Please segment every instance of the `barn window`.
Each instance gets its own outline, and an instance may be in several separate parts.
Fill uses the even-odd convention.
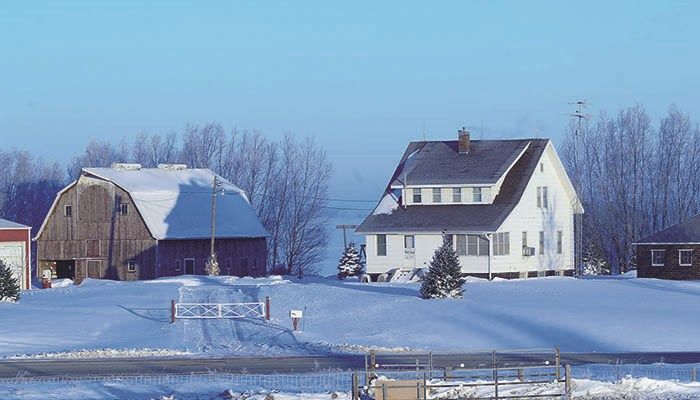
[[[128,215],[129,207],[128,203],[123,203],[119,204],[119,213],[120,215],[124,216]]]
[[[692,261],[693,250],[687,249],[681,249],[683,250],[678,250],[679,256],[679,265],[682,266],[692,266]]]
[[[68,204],[64,206],[64,216],[71,217],[72,215],[72,205],[70,204]]]
[[[387,254],[387,238],[385,234],[381,234],[376,236],[377,244],[376,250],[377,252],[377,256],[386,256]]]
[[[664,266],[665,264],[665,250],[651,250],[651,262],[652,266]]]
[[[127,268],[128,272],[136,272],[136,264],[135,260],[129,260],[127,263]]]
[[[180,272],[181,270],[181,261],[180,259],[176,259],[175,262],[175,270],[176,272]]]

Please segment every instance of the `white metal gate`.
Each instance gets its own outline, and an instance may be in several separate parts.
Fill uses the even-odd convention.
[[[266,310],[265,303],[261,302],[254,302],[250,303],[175,303],[174,312],[175,319],[224,319],[247,318],[266,318]]]

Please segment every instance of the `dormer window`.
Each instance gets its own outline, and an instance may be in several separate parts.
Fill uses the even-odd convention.
[[[433,188],[432,191],[432,197],[433,203],[441,203],[442,198],[441,195],[441,189],[439,188]]]
[[[420,203],[422,202],[421,189],[419,188],[416,188],[412,189],[412,195],[413,203]]]
[[[456,203],[461,203],[462,201],[462,192],[461,188],[454,188],[452,189],[453,197],[453,202]]]
[[[472,199],[474,203],[481,203],[482,201],[483,196],[482,195],[482,188],[480,187],[474,187],[473,190],[473,199]]]

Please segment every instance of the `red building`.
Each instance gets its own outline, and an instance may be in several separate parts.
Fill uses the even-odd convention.
[[[12,268],[22,290],[30,289],[31,285],[31,242],[30,227],[9,221],[0,219],[0,258],[4,263]]]

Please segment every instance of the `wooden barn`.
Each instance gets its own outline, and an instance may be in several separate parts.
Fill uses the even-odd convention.
[[[185,165],[169,164],[146,169],[137,164],[115,164],[110,168],[83,168],[78,179],[59,192],[36,237],[37,244],[38,276],[49,274],[55,278],[69,278],[79,282],[85,277],[124,280],[150,279],[185,274],[205,274],[205,264],[210,252],[211,223],[214,177],[219,183],[214,198],[216,202],[215,247],[222,275],[259,276],[266,274],[266,243],[267,233],[259,221],[244,192],[208,169],[188,169]]]
[[[13,270],[15,277],[18,281],[22,290],[31,289],[31,242],[30,227],[2,219],[0,219],[0,259]]]

